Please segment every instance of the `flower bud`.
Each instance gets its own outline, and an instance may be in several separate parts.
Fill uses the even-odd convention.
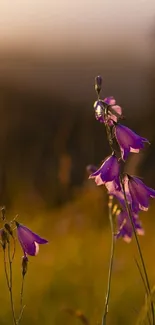
[[[22,258],[22,276],[24,277],[27,272],[28,264],[28,258],[25,254]]]
[[[101,76],[97,76],[96,78],[95,76],[95,89],[98,94],[100,93],[102,86],[102,77]]]

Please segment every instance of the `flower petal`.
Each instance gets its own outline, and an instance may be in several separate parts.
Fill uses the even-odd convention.
[[[122,159],[125,160],[127,159],[129,152],[139,152],[139,149],[143,149],[144,147],[144,143],[146,142],[150,142],[145,138],[141,137],[134,132],[132,130],[125,126],[120,124],[118,124],[114,127],[114,131],[116,139],[120,147],[122,154]]]
[[[28,228],[22,225],[17,222],[16,221],[17,231],[18,238],[24,252],[24,254],[32,255],[33,256],[37,254],[39,250],[39,245],[37,244],[44,244],[48,242],[47,240],[42,238],[36,234],[34,233]]]
[[[24,254],[29,254],[27,255],[35,256],[36,254],[36,247],[35,242],[28,240],[30,239],[24,238],[19,233],[18,238],[20,243],[23,250]]]
[[[38,254],[39,250],[39,244],[36,242],[34,242],[36,250],[35,251],[35,256]]]
[[[112,108],[112,110],[114,110],[117,114],[122,115],[122,108],[118,105],[114,105],[110,108]]]
[[[108,182],[115,181],[115,186],[116,188],[120,188],[119,176],[120,170],[120,165],[116,156],[115,155],[115,154],[110,155],[112,156],[107,157],[105,161],[102,164],[100,168],[89,176],[89,179],[94,178],[98,186],[106,183]]]
[[[115,105],[116,103],[116,101],[113,96],[109,96],[111,97],[106,97],[103,101],[105,104],[110,105]]]
[[[146,186],[142,181],[142,180],[137,177],[131,176],[128,175],[128,184],[130,193],[132,200],[132,210],[136,212],[137,212],[140,210],[142,210],[147,211],[149,206],[149,198],[151,197],[155,197],[155,190],[152,189]]]

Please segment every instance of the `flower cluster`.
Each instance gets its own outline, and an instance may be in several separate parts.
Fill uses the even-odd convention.
[[[119,202],[121,206],[121,209],[117,215],[118,232],[117,237],[123,237],[124,240],[128,242],[131,240],[133,229],[128,213],[126,204],[128,204],[131,214],[133,224],[137,234],[142,235],[144,232],[138,214],[142,210],[147,212],[149,205],[149,199],[155,197],[155,190],[145,185],[140,178],[126,174],[121,173],[123,161],[124,163],[128,157],[130,152],[137,153],[144,148],[144,144],[149,142],[147,139],[140,136],[127,127],[118,122],[123,118],[121,106],[116,105],[116,100],[112,97],[108,97],[103,100],[99,98],[99,94],[101,89],[102,80],[99,75],[96,79],[95,88],[98,94],[98,99],[94,104],[95,116],[97,120],[105,125],[109,142],[112,149],[111,155],[105,159],[99,168],[93,170],[89,177],[91,179],[93,178],[98,186],[104,184],[107,189],[109,195],[114,196]],[[119,150],[114,148],[116,142]]]

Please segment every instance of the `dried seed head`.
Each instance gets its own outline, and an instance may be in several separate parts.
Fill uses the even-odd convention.
[[[6,248],[6,246],[9,241],[9,235],[7,231],[4,230],[6,229],[2,229],[1,233],[1,237],[3,250],[7,249]]]
[[[22,258],[22,276],[24,277],[27,272],[28,264],[28,258],[25,254]]]
[[[10,225],[7,223],[4,225],[5,228],[11,236],[13,236],[13,232]]]

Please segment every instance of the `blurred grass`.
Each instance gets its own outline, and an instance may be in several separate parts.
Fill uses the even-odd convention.
[[[82,311],[89,320],[91,324],[98,324],[101,320],[104,304],[107,281],[108,268],[110,249],[110,234],[107,211],[105,194],[101,188],[97,188],[86,184],[84,188],[75,195],[75,199],[63,207],[50,211],[41,211],[35,215],[33,209],[33,218],[31,219],[24,213],[24,209],[19,211],[20,215],[19,221],[39,234],[49,240],[49,244],[40,246],[40,251],[38,256],[29,258],[28,272],[25,279],[24,302],[26,305],[22,321],[22,325],[49,324],[62,325],[80,324],[81,320],[65,312],[64,308],[69,308]],[[120,239],[117,243],[116,249],[109,310],[107,324],[135,324],[144,301],[144,292],[143,285],[134,261],[134,256],[137,256],[137,251],[133,240],[131,244],[126,244]],[[142,213],[141,218],[147,233],[140,240],[152,286],[155,284],[155,265],[154,261],[155,243],[154,237],[155,222],[154,218],[155,206],[153,203],[148,213]],[[1,250],[0,287],[0,324],[5,325],[11,324],[11,316],[9,300],[9,294],[6,287],[3,266],[3,256]],[[22,253],[21,249],[18,245],[13,268],[14,284],[14,296],[17,311],[19,307],[21,271],[21,259]],[[9,217],[11,218],[13,212],[9,211]]]

